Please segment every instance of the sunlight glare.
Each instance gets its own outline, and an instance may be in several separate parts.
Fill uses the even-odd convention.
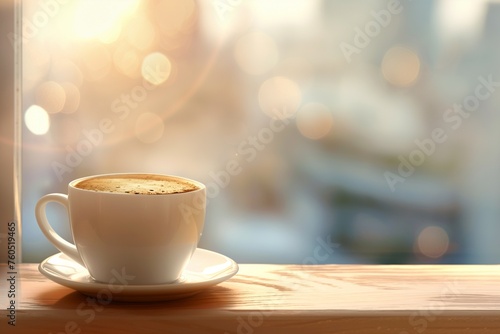
[[[139,0],[109,0],[105,1],[97,0],[88,0],[78,2],[75,14],[74,25],[74,31],[79,38],[88,39],[95,38],[107,34],[114,29],[116,25],[135,10],[139,4]]]

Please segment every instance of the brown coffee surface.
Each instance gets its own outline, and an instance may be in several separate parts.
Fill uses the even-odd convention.
[[[82,180],[75,185],[76,188],[101,192],[107,192],[127,194],[165,195],[168,194],[180,193],[193,191],[199,189],[198,186],[185,180],[172,177],[168,177],[159,175],[149,175],[131,174],[133,175],[113,176],[105,176]]]

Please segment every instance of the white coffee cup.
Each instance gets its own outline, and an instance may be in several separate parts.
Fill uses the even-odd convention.
[[[68,186],[68,195],[58,193],[45,195],[38,201],[35,211],[38,223],[43,233],[54,246],[75,261],[86,267],[93,278],[97,281],[109,283],[115,279],[116,271],[134,278],[128,283],[145,285],[170,283],[178,280],[197,247],[204,225],[206,205],[206,188],[202,183],[181,177],[156,174],[131,174],[111,174],[91,176],[71,181]],[[158,179],[167,183],[171,181],[185,183],[194,186],[194,190],[174,193],[159,194],[111,192],[112,188],[93,190],[79,188],[83,181],[93,180],[120,182],[134,177]],[[49,202],[58,202],[67,208],[74,244],[69,243],[57,234],[47,221],[46,206]]]

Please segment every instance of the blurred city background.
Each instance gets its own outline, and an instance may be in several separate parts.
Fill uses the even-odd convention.
[[[35,201],[48,192],[66,192],[68,181],[92,174],[135,171],[180,175],[204,182],[208,187],[208,214],[200,247],[223,253],[242,263],[497,263],[500,258],[500,182],[497,176],[500,169],[500,115],[497,110],[500,103],[500,2],[481,0],[365,1],[319,0],[179,0],[145,1],[131,0],[79,1],[37,0],[23,2],[23,35],[0,36],[6,46],[23,43],[22,132],[22,195],[23,261],[36,263],[56,252],[39,230],[34,215]],[[58,232],[71,241],[71,233],[64,210],[54,204],[48,215]],[[13,114],[2,109],[2,122]],[[13,8],[3,5],[2,14],[11,13]],[[2,178],[11,178],[11,174],[2,172]]]

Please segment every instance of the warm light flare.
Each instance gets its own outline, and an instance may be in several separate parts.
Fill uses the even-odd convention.
[[[122,32],[122,26],[119,24],[115,24],[109,29],[102,33],[99,37],[99,41],[105,44],[110,44],[116,42],[120,36]]]
[[[162,33],[168,36],[185,33],[189,31],[193,25],[195,20],[196,5],[193,0],[162,0],[157,3],[157,6],[154,11],[156,21]]]
[[[130,45],[142,51],[150,49],[152,47],[156,37],[155,29],[151,23],[147,18],[137,18],[130,22],[125,32],[127,40]]]
[[[74,24],[74,31],[77,36],[84,39],[89,39],[98,37],[105,34],[109,34],[120,22],[134,11],[139,4],[139,0],[108,0],[104,1],[96,0],[79,1],[75,11]]]

